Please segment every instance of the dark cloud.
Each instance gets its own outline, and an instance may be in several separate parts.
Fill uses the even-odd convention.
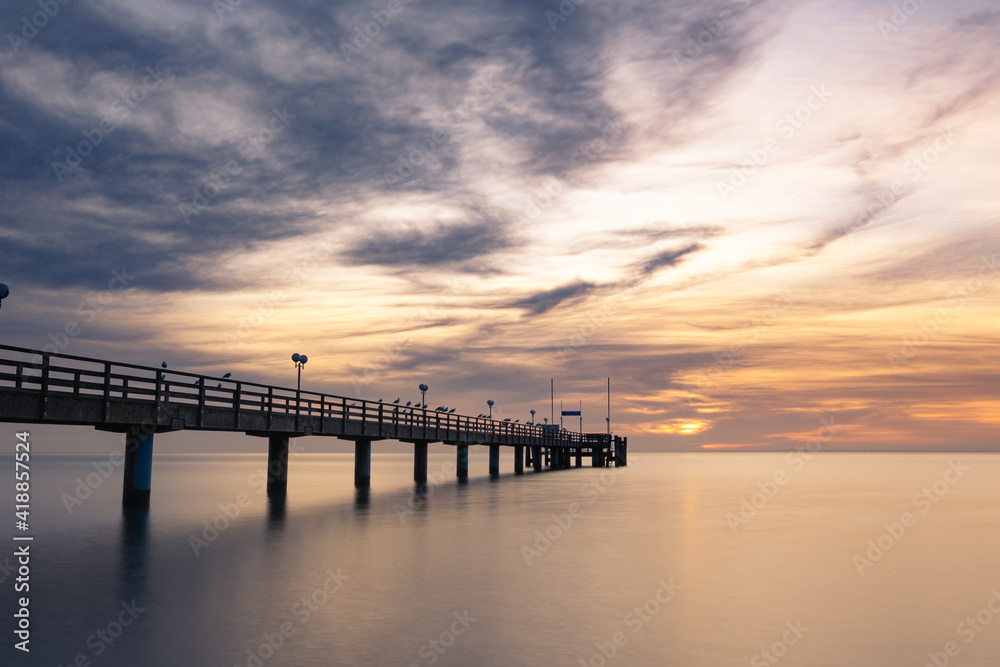
[[[651,274],[664,267],[674,267],[680,259],[689,254],[698,251],[703,247],[698,244],[692,244],[685,247],[674,250],[661,251],[643,263],[641,270],[643,274]]]
[[[341,255],[342,262],[351,265],[375,265],[398,269],[417,269],[423,267],[431,267],[438,269],[478,272],[489,270],[484,264],[471,261],[486,258],[495,253],[513,248],[516,244],[507,226],[494,220],[482,220],[476,222],[454,225],[432,224],[429,229],[414,227],[399,229],[394,228],[372,231],[360,240],[348,246]]]
[[[566,302],[578,301],[592,293],[599,287],[595,284],[583,281],[578,281],[567,285],[536,293],[529,296],[509,303],[506,307],[524,309],[534,315],[540,315]]]

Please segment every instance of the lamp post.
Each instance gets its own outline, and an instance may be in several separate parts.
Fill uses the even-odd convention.
[[[422,383],[417,387],[421,393],[421,408],[426,402],[425,395],[429,388],[428,385]]]
[[[307,355],[302,355],[298,353],[294,353],[291,357],[298,371],[298,379],[297,390],[300,391],[301,387],[301,372],[302,368],[308,360]]]
[[[10,293],[9,287],[5,284],[0,283],[0,306],[2,306],[2,300],[8,297]]]
[[[489,407],[489,418],[492,419],[492,408],[494,404],[494,402],[491,398],[490,400],[487,400],[487,404]]]
[[[533,409],[530,410],[531,418],[531,422],[533,426],[534,424],[534,417],[536,413],[537,412]]]

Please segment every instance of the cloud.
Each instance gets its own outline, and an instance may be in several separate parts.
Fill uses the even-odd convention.
[[[556,288],[536,293],[509,303],[504,307],[526,309],[531,315],[539,315],[568,302],[575,302],[584,298],[598,289],[598,285],[584,281],[578,281]]]
[[[512,249],[517,245],[507,225],[494,220],[486,219],[469,223],[449,224],[433,223],[428,230],[413,226],[375,230],[349,245],[340,256],[345,264],[357,266],[373,265],[402,270],[413,270],[423,268],[469,272],[490,271],[482,261],[499,252]]]

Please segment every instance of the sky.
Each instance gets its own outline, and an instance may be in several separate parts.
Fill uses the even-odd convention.
[[[174,0],[6,1],[0,14],[0,280],[12,290],[0,311],[0,343],[81,355],[294,386],[293,351],[309,355],[302,388],[353,397],[416,400],[418,383],[429,384],[428,403],[476,416],[491,398],[500,417],[549,416],[552,378],[557,408],[583,406],[584,431],[605,431],[607,378],[611,383],[611,425],[635,450],[698,451],[787,449],[806,446],[854,450],[998,450],[998,167],[1000,148],[1000,12],[994,2],[840,2],[543,0],[539,2]]]

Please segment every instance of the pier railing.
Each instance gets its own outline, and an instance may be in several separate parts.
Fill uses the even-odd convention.
[[[422,427],[444,433],[481,434],[493,439],[505,436],[552,439],[561,445],[590,444],[596,435],[565,431],[554,433],[536,425],[469,416],[419,407],[288,388],[228,378],[36,350],[0,344],[0,387],[37,395],[39,413],[32,418],[45,421],[49,396],[76,396],[103,400],[106,420],[113,400],[145,401],[157,406],[183,405],[197,408],[199,426],[203,412],[210,408],[232,409],[237,415],[251,411],[263,415],[269,428],[274,415],[289,416],[335,420],[372,425],[371,432],[377,432],[382,425]]]

